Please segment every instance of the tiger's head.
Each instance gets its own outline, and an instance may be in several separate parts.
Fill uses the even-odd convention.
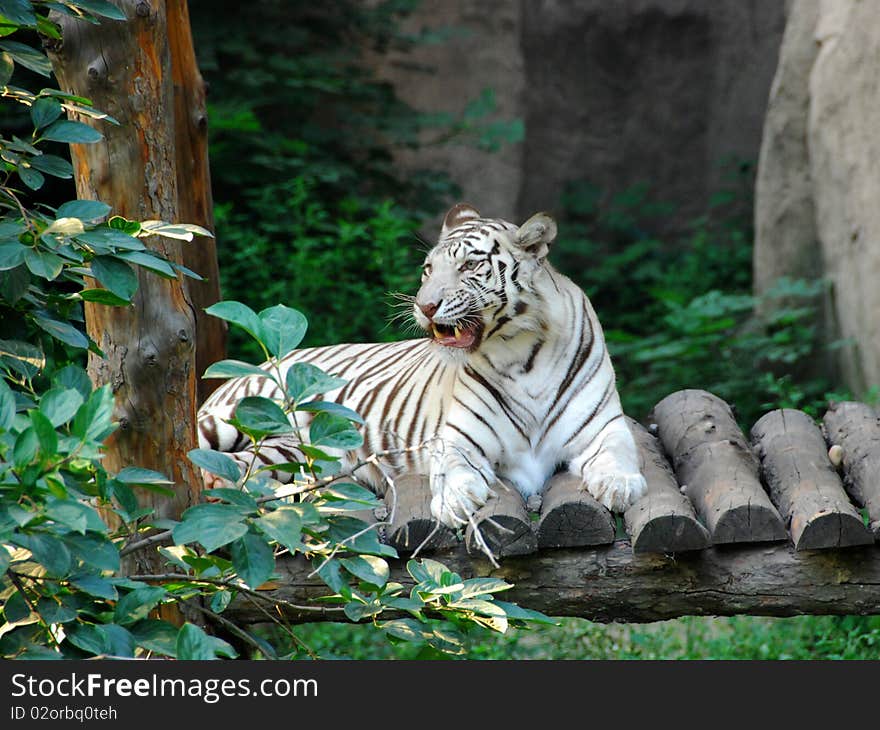
[[[522,332],[535,330],[540,312],[533,285],[534,279],[543,268],[544,262],[557,230],[555,221],[546,213],[538,213],[519,227],[503,220],[483,218],[474,207],[462,203],[453,207],[446,215],[437,245],[426,255],[420,287],[414,302],[414,316],[418,325],[429,334],[433,342],[439,346],[472,352],[492,338],[508,340]]]

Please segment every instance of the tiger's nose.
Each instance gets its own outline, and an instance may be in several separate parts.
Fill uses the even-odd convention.
[[[418,305],[423,314],[430,320],[431,320],[434,315],[437,311],[439,307],[439,302],[429,302],[425,303],[419,303]]]

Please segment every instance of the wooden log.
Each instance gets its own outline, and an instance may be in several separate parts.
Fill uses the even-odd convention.
[[[811,417],[801,411],[792,409],[779,409],[766,414],[753,427],[751,433],[754,448],[761,462],[763,476],[771,498],[789,528],[796,550],[833,548],[870,544],[874,538],[849,500],[841,482],[828,456],[824,438]]]
[[[493,494],[482,508],[476,513],[474,520],[483,539],[495,557],[529,554],[537,551],[537,542],[530,518],[521,495],[512,487],[497,482],[493,487]],[[480,552],[479,538],[471,524],[465,531],[465,543],[468,549],[474,552]]]
[[[790,616],[803,614],[880,615],[880,546],[856,547],[846,550],[796,551],[790,543],[716,547],[670,556],[633,553],[629,541],[619,541],[610,546],[593,549],[563,549],[504,559],[497,570],[480,554],[467,552],[463,545],[436,558],[463,577],[491,576],[510,581],[515,587],[498,597],[555,616],[575,616],[597,621],[653,622],[688,615],[725,616],[743,614]],[[277,609],[293,622],[340,619],[338,614],[315,605],[313,611],[301,608],[328,591],[319,577],[308,577],[313,568],[299,556],[278,559],[278,589],[259,592],[268,600],[282,600]],[[265,622],[265,614],[248,599],[239,597],[223,613],[228,619],[246,624]],[[413,580],[405,571],[405,560],[391,561],[391,579],[411,588]]]
[[[867,405],[855,402],[832,403],[823,420],[823,429],[829,447],[840,446],[839,460],[844,476],[844,485],[857,504],[867,511],[870,529],[876,537],[880,536],[880,422],[875,411]]]
[[[407,473],[395,479],[395,491],[388,490],[385,495],[385,501],[391,523],[387,530],[387,541],[400,552],[407,553],[412,552],[421,547],[427,550],[442,549],[455,546],[458,542],[454,532],[449,528],[441,524],[432,516],[430,508],[431,494],[428,477],[413,473]]]
[[[616,523],[612,514],[583,488],[582,480],[578,476],[567,473],[558,473],[548,480],[542,503],[541,517],[537,527],[537,536],[538,546],[542,548],[570,547],[609,544],[615,539]]]
[[[634,552],[639,553],[675,553],[684,551],[706,549],[711,543],[709,532],[698,520],[693,505],[681,492],[670,464],[662,452],[658,440],[639,423],[628,418],[628,424],[637,444],[640,454],[640,466],[647,483],[647,494],[625,511],[624,518],[627,532],[630,536]]]
[[[709,392],[700,390],[682,390],[667,396],[655,406],[652,416],[665,451],[671,456],[677,477],[700,517],[709,530],[714,544],[786,540],[788,536],[780,517],[760,483],[758,463],[726,403]]]

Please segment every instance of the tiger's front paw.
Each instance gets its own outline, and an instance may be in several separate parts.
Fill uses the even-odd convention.
[[[641,473],[605,473],[601,472],[592,474],[586,486],[588,492],[598,501],[608,509],[615,512],[623,512],[632,504],[639,500],[646,493],[646,482]]]
[[[484,505],[489,496],[490,491],[485,481],[477,474],[457,475],[453,473],[443,479],[443,484],[433,491],[431,506],[432,515],[442,523],[452,528],[456,528],[467,524],[470,517]]]

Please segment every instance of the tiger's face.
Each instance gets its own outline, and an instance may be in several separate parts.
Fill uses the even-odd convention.
[[[547,215],[539,212],[520,227],[503,220],[482,218],[477,210],[467,204],[458,204],[447,213],[438,243],[426,256],[420,288],[414,302],[414,316],[419,326],[426,331],[433,342],[442,347],[472,352],[494,336],[509,339],[517,333],[534,327],[536,314],[532,280],[541,267],[556,233],[556,223]]]

